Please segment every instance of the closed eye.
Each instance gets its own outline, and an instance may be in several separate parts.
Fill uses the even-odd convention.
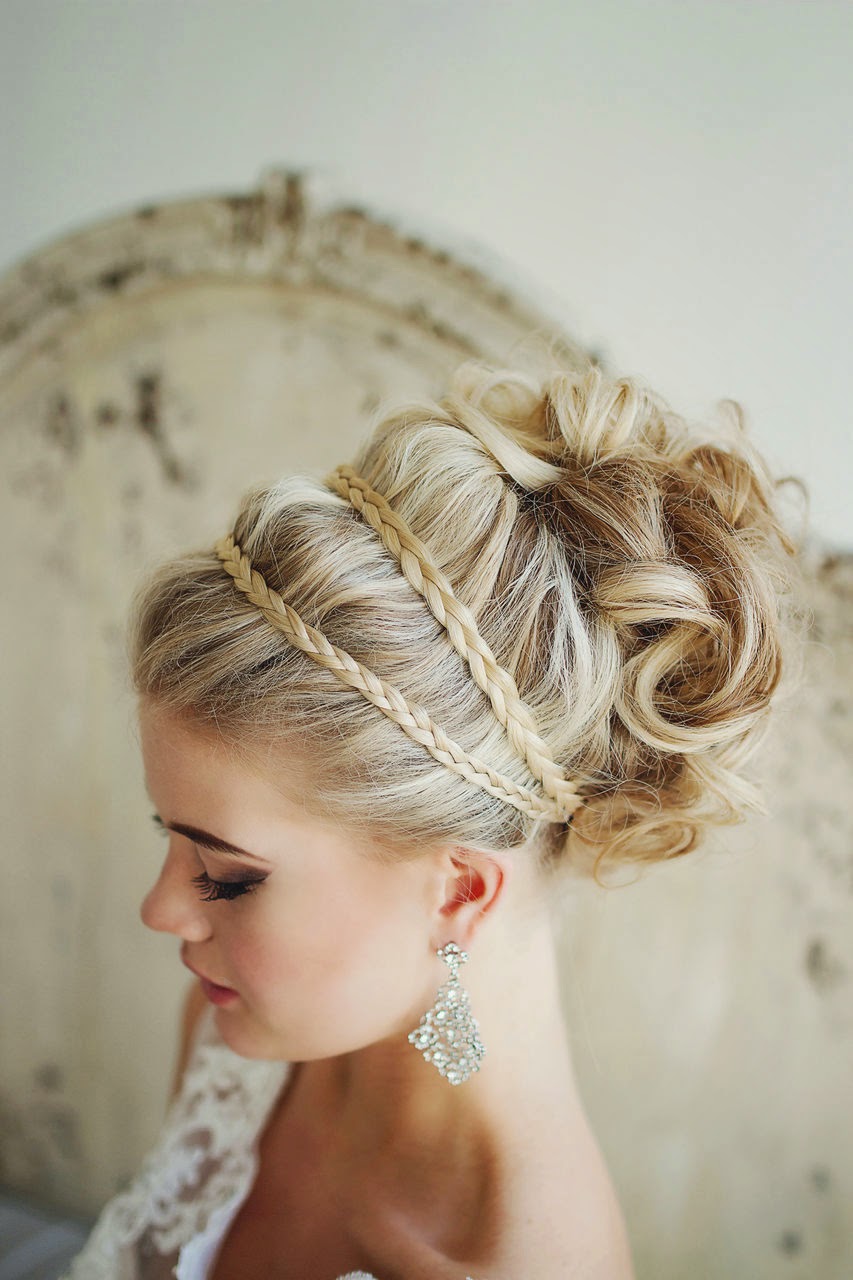
[[[266,877],[239,881],[219,881],[211,878],[205,871],[192,878],[192,883],[199,888],[201,898],[206,901],[221,900],[232,900],[242,895],[253,891],[263,882]]]

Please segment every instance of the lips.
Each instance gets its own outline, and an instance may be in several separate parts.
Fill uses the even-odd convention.
[[[199,977],[199,981],[202,991],[208,1000],[213,1004],[219,1006],[227,1006],[240,999],[239,995],[235,990],[210,983],[204,978]]]

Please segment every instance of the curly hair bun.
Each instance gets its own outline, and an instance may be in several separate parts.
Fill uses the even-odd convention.
[[[690,426],[636,377],[608,378],[597,366],[568,370],[552,361],[540,375],[469,361],[457,369],[445,396],[382,407],[358,455],[329,481],[291,475],[246,497],[232,529],[241,554],[287,613],[322,635],[323,653],[345,654],[347,670],[367,672],[373,700],[307,645],[294,644],[244,592],[236,592],[213,547],[174,561],[157,572],[137,597],[132,643],[136,687],[212,723],[242,746],[282,744],[281,759],[310,760],[311,794],[324,816],[412,857],[438,840],[499,849],[531,844],[546,866],[589,861],[649,862],[684,854],[710,823],[735,821],[761,802],[743,767],[758,742],[780,677],[795,548],[778,512],[776,482],[746,436],[740,405],[725,401],[726,418],[713,428]],[[584,799],[568,823],[505,801],[543,787],[554,796],[577,791]],[[392,688],[396,722],[382,711]],[[485,776],[501,785],[470,785]]]
[[[574,655],[590,654],[591,670],[578,693],[590,706],[585,735],[565,742],[564,764],[585,782],[587,802],[575,816],[570,843],[586,840],[613,859],[649,861],[687,852],[708,823],[737,821],[750,810],[764,811],[758,789],[741,771],[760,739],[782,670],[783,640],[793,640],[791,602],[796,546],[778,511],[777,483],[746,435],[743,411],[735,401],[721,402],[728,418],[714,429],[692,427],[637,377],[607,378],[597,365],[582,371],[558,371],[539,379],[470,362],[459,370],[443,406],[478,440],[519,496],[519,503],[558,540],[570,575],[571,593],[554,610],[554,625],[570,631]]]

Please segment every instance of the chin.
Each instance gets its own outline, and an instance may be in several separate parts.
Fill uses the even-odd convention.
[[[222,1039],[233,1052],[246,1059],[291,1062],[299,1062],[325,1058],[337,1052],[333,1049],[319,1048],[315,1041],[310,1045],[249,1018],[243,1019],[236,1012],[227,1010],[216,1010],[215,1017],[217,1028]]]
[[[217,1009],[214,1015],[217,1028],[222,1039],[233,1052],[248,1059],[267,1060],[288,1060],[273,1034],[265,1033],[263,1029],[236,1017],[228,1010]]]

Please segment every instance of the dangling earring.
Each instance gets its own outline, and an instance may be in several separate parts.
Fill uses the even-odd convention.
[[[457,968],[468,961],[468,954],[452,941],[437,949],[436,953],[450,968],[450,976],[438,991],[435,1004],[422,1017],[418,1027],[407,1035],[409,1042],[422,1052],[426,1062],[432,1062],[442,1076],[454,1085],[464,1082],[474,1072],[478,1071],[486,1051],[480,1039],[478,1022],[471,1013],[468,993],[460,984]]]

